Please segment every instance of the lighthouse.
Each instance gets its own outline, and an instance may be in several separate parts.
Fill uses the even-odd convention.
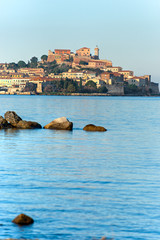
[[[94,55],[96,59],[99,59],[99,49],[97,45],[96,48],[94,50],[95,54]]]

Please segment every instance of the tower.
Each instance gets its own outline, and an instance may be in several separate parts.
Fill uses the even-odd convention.
[[[95,54],[94,54],[97,60],[98,58],[99,60],[99,49],[97,45],[96,48],[94,50]]]

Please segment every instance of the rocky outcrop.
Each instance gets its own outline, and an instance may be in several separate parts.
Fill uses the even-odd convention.
[[[8,123],[6,119],[4,119],[1,115],[0,118],[0,129],[7,129],[12,127],[10,123]]]
[[[103,132],[108,130],[101,126],[96,126],[92,124],[90,124],[86,125],[83,129],[83,130],[88,131],[96,131]]]
[[[4,116],[7,121],[13,126],[16,127],[16,126],[18,123],[18,122],[22,120],[14,111],[7,111]]]
[[[72,130],[73,128],[73,123],[69,121],[66,117],[60,117],[62,118],[58,118],[54,120],[48,124],[44,126],[45,129],[49,129],[62,130]]]
[[[20,120],[16,126],[16,128],[21,129],[38,129],[39,127],[39,129],[43,127],[39,124],[39,123],[31,121],[29,121],[21,120],[21,122]]]
[[[14,220],[13,218],[12,222],[19,225],[29,225],[33,223],[34,221],[32,218],[24,214],[22,214],[18,215]]]
[[[42,128],[42,127],[39,123],[31,121],[28,121],[22,120],[22,118],[17,115],[14,111],[7,111],[4,116],[5,118],[5,120],[2,116],[0,119],[0,129],[5,128],[9,128],[26,129],[33,129]],[[4,125],[5,127],[2,126]],[[1,123],[2,121],[2,125]]]

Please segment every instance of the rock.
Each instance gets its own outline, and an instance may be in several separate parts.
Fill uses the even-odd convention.
[[[106,240],[108,239],[104,236],[99,240]]]
[[[22,129],[29,129],[42,128],[42,127],[39,123],[31,121],[27,121],[23,120],[13,111],[10,111],[6,112],[4,116],[5,116],[5,120],[9,122],[11,125],[12,126],[15,128]]]
[[[24,214],[22,214],[18,215],[14,220],[13,218],[12,222],[19,225],[28,225],[33,223],[34,221],[32,218]]]
[[[101,126],[96,126],[92,124],[90,124],[86,125],[83,129],[83,130],[88,131],[98,131],[103,132],[108,130]]]
[[[12,127],[10,123],[8,123],[6,119],[4,119],[1,115],[0,118],[0,129],[7,129]]]
[[[16,127],[16,126],[18,123],[18,122],[22,120],[14,111],[7,111],[4,116],[7,121],[13,126]]]
[[[39,124],[39,123],[31,121],[29,121],[21,120],[21,122],[20,120],[16,126],[16,128],[23,129],[39,129],[43,127]]]
[[[64,130],[72,130],[73,128],[73,123],[69,121],[66,117],[60,117],[62,118],[58,118],[54,120],[48,124],[44,126],[45,129],[49,129]]]
[[[115,240],[112,238],[108,238],[104,236],[99,240]]]

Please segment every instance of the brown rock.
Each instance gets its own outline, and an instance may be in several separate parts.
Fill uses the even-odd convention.
[[[83,130],[88,131],[98,131],[103,132],[108,130],[101,126],[96,126],[92,124],[90,124],[86,125],[83,129]]]
[[[10,123],[11,123],[12,126],[16,127],[17,123],[21,120],[23,120],[13,111],[7,111],[4,116],[6,120]]]
[[[43,127],[39,124],[39,123],[31,121],[29,121],[21,120],[21,122],[20,120],[16,126],[16,128],[23,129],[39,129]]]
[[[14,220],[13,218],[12,222],[19,225],[28,225],[33,223],[34,221],[32,218],[24,214],[22,214],[18,215]]]
[[[58,118],[48,124],[44,126],[45,129],[49,129],[62,130],[72,130],[73,128],[73,123],[69,121],[66,117],[60,117],[62,118]]]
[[[4,119],[1,115],[0,118],[0,129],[6,129],[11,128],[11,124],[6,121],[8,120]]]

